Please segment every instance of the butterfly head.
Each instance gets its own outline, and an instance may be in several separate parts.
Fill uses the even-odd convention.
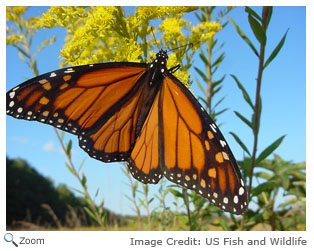
[[[168,59],[167,51],[166,50],[162,50],[162,48],[156,55],[156,59],[164,60],[167,61]]]
[[[156,56],[153,61],[150,65],[150,69],[151,68],[155,67],[160,69],[161,73],[162,73],[166,70],[166,66],[168,58],[167,51],[161,49],[156,55]],[[163,69],[165,70],[162,70]]]

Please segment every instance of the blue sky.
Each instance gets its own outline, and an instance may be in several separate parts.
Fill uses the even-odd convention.
[[[259,153],[282,135],[287,135],[282,144],[275,152],[284,159],[296,162],[306,161],[306,133],[305,129],[306,117],[306,102],[305,98],[306,90],[305,59],[306,55],[305,38],[305,7],[275,7],[269,28],[266,55],[268,57],[289,27],[289,32],[284,46],[278,56],[267,68],[264,73],[261,93],[263,102],[263,108],[258,149]],[[237,34],[231,22],[218,35],[219,41],[225,43],[224,49],[226,57],[217,74],[216,79],[227,73],[227,76],[220,97],[226,95],[225,101],[221,104],[221,108],[229,107],[229,110],[218,118],[218,123],[222,123],[221,130],[225,136],[236,158],[241,160],[243,156],[243,151],[228,132],[236,132],[251,150],[253,139],[251,131],[233,113],[234,109],[249,118],[251,112],[230,74],[235,74],[248,91],[253,101],[255,100],[255,94],[258,60],[247,45]],[[11,158],[21,157],[26,160],[43,175],[51,178],[55,184],[64,183],[71,187],[80,189],[78,183],[65,167],[64,163],[66,159],[51,127],[40,123],[19,120],[6,116],[6,148],[7,156]],[[105,199],[105,206],[119,213],[127,214],[131,213],[131,204],[123,195],[130,195],[128,180],[121,171],[123,164],[106,164],[88,157],[86,153],[78,147],[76,137],[67,134],[65,138],[73,140],[73,160],[77,167],[85,157],[86,160],[83,170],[87,177],[89,189],[92,196],[99,187],[99,197]],[[42,30],[34,38],[34,49],[46,37],[57,36],[57,42],[41,51],[37,58],[37,62],[40,74],[59,68],[59,50],[63,47],[65,31],[59,27],[52,30]],[[33,76],[31,70],[17,57],[17,50],[8,45],[6,52],[6,91]],[[257,44],[248,24],[247,17],[243,7],[238,7],[231,11],[230,15],[255,44]],[[34,7],[29,10],[28,15],[37,15],[46,8]],[[150,197],[158,192],[159,185],[150,185]],[[202,70],[203,66],[196,54],[193,64]],[[190,22],[196,23],[196,17],[192,13],[185,16]],[[196,96],[201,95],[194,80],[192,88]],[[195,71],[191,70],[192,81],[196,76]],[[255,12],[261,13],[261,8],[254,7]],[[171,201],[171,194],[167,200]]]

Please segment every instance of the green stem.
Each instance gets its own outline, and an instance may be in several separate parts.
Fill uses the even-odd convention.
[[[143,188],[145,201],[145,205],[147,213],[147,222],[149,230],[150,230],[151,227],[150,222],[150,213],[149,209],[148,196],[148,190],[147,186],[149,185],[146,184],[142,184]]]
[[[271,205],[270,210],[270,221],[272,229],[272,231],[275,231],[276,229],[276,216],[274,210],[274,205],[276,198],[278,190],[278,188],[276,188],[273,193],[273,198],[270,202]]]
[[[66,149],[60,136],[56,128],[53,128],[56,134],[62,148],[62,149],[66,156],[68,160],[70,166],[75,176],[76,177],[83,188],[84,189],[84,193],[86,197],[90,203],[88,204],[90,204],[95,215],[97,219],[98,224],[104,228],[105,228],[105,226],[99,214],[98,215],[98,211],[92,199],[87,190],[83,184],[81,179],[78,173],[75,168],[70,156],[67,153]]]
[[[250,179],[248,192],[249,196],[249,201],[251,197],[252,184],[253,176],[253,172],[255,165],[257,149],[260,118],[260,97],[262,78],[264,66],[265,49],[265,45],[261,44],[260,47],[258,74],[257,82],[256,95],[254,111],[255,116],[254,131],[253,129],[254,137],[253,150],[252,157],[250,173]],[[262,21],[262,25],[266,34],[268,16],[269,12],[269,11],[266,10],[270,8],[269,7],[265,7],[263,8]]]
[[[189,202],[188,197],[187,190],[186,188],[182,188],[184,198],[184,202],[186,207],[188,219],[190,231],[193,230],[192,223],[191,214],[189,206]]]
[[[134,182],[133,184],[132,178],[129,172],[128,173],[128,168],[129,167],[125,166],[128,176],[132,192],[133,203],[136,211],[138,224],[139,230],[142,230],[143,229],[141,221],[140,210],[136,202],[136,196]]]
[[[258,71],[257,83],[255,101],[254,112],[254,116],[255,118],[253,132],[254,136],[253,147],[251,162],[250,173],[249,178],[248,197],[248,201],[252,200],[251,199],[252,186],[253,176],[256,159],[257,148],[258,140],[259,129],[260,119],[260,94],[261,90],[262,78],[264,67],[265,49],[266,45],[260,44],[259,62]],[[262,25],[265,32],[266,34],[268,16],[269,14],[269,7],[264,7],[263,9],[262,20]],[[245,217],[246,219],[245,214],[242,219],[241,226],[242,231],[244,229]]]
[[[212,55],[211,46],[212,40],[211,40],[207,42],[207,59],[209,64],[206,68],[207,80],[208,80],[206,84],[207,88],[206,89],[206,99],[208,107],[209,113],[210,115],[212,112],[212,97],[213,95],[211,90],[212,82],[212,71],[211,73],[212,65],[211,66]]]

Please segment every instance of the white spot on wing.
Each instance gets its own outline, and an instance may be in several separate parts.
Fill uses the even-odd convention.
[[[50,77],[54,77],[57,76],[55,72],[52,72],[50,76]]]
[[[15,95],[15,94],[14,90],[13,92],[9,93],[10,98],[13,99]]]
[[[216,133],[216,131],[214,127],[213,127],[211,123],[210,128],[211,126],[212,131]]]
[[[239,195],[242,195],[244,193],[244,189],[245,188],[241,187],[239,189]]]
[[[63,72],[65,73],[69,73],[76,72],[72,69],[74,68],[68,68],[68,69]]]
[[[236,196],[238,195],[234,196],[234,203],[237,204],[238,202],[238,196]]]
[[[223,148],[226,144],[227,143],[223,140],[220,140],[220,143]]]

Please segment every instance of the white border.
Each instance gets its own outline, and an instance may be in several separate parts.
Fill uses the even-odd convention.
[[[265,250],[265,247],[281,250],[313,250],[313,200],[308,195],[307,206],[307,232],[199,232],[131,232],[127,231],[123,232],[88,232],[82,231],[78,232],[74,231],[64,232],[60,231],[52,232],[45,231],[27,232],[13,232],[17,240],[22,236],[33,238],[45,238],[45,245],[25,245],[18,248],[28,248],[32,250],[56,250],[61,247],[64,250],[116,250],[120,249],[141,250],[147,249],[150,247],[136,246],[130,246],[130,237],[145,239],[161,239],[165,241],[167,238],[171,237],[183,240],[188,237],[194,237],[202,241],[206,238],[216,237],[222,240],[226,237],[249,239],[258,239],[274,237],[302,237],[308,241],[308,246],[253,246],[257,250]],[[313,168],[313,155],[312,140],[314,136],[313,130],[314,126],[313,119],[313,71],[314,67],[313,60],[314,56],[313,49],[313,31],[312,26],[314,22],[313,1],[298,0],[265,0],[249,1],[245,0],[199,1],[169,1],[159,0],[158,5],[220,5],[236,5],[240,6],[247,5],[302,6],[307,6],[307,35],[306,39],[307,49],[307,91],[306,95],[307,99],[307,167],[307,179],[314,177]],[[5,13],[5,5],[50,5],[52,2],[44,1],[1,1],[1,24],[2,36],[0,37],[1,59],[1,91],[0,122],[0,138],[5,139],[5,112],[4,104],[5,100],[3,91],[5,88],[5,77],[3,73],[5,72],[5,44],[4,31],[5,21],[4,17]],[[2,139],[1,149],[1,169],[0,173],[1,181],[1,191],[0,224],[1,228],[0,235],[4,234],[6,230],[5,221],[5,142]],[[198,246],[187,245],[185,246],[167,246],[157,247],[157,249],[186,250],[233,250],[238,249],[245,250],[251,246],[208,246],[204,245]],[[88,4],[100,5],[107,4],[135,6],[140,5],[154,5],[158,2],[152,1],[118,1],[89,1]],[[9,243],[4,242],[1,236],[0,237],[0,250],[15,250],[15,247]],[[65,3],[69,5],[86,5],[87,1],[76,1],[70,0]],[[313,182],[308,182],[307,187],[308,193],[313,190]],[[63,5],[65,1],[53,1],[53,5]]]

